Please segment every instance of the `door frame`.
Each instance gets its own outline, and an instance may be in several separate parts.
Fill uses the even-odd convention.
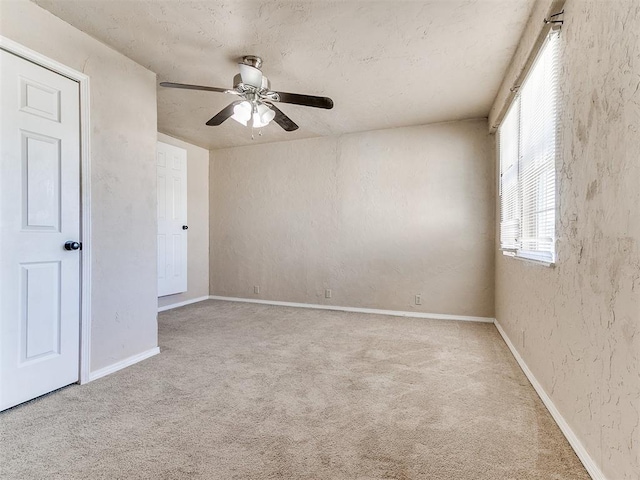
[[[90,105],[89,76],[43,55],[5,37],[0,34],[0,49],[8,52],[79,83],[80,100],[80,207],[81,211],[80,222],[80,228],[82,247],[81,251],[80,292],[80,306],[79,383],[84,384],[90,382],[91,334],[91,200],[91,195],[90,114]]]

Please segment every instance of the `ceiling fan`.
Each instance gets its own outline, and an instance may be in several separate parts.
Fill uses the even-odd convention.
[[[292,120],[273,104],[279,102],[326,109],[334,108],[332,98],[283,92],[271,91],[270,82],[260,69],[262,65],[262,58],[255,56],[244,56],[239,64],[240,73],[234,76],[234,85],[232,89],[167,82],[161,82],[160,86],[174,88],[198,90],[232,94],[241,98],[230,104],[208,121],[205,125],[218,126],[230,117],[244,125],[259,128],[266,126],[273,120],[286,131],[293,131],[299,128]]]

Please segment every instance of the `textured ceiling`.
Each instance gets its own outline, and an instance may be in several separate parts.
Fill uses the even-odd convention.
[[[270,78],[273,90],[328,96],[336,102],[333,111],[283,104],[278,106],[301,127],[289,134],[273,123],[263,129],[262,136],[251,140],[251,130],[229,119],[219,127],[207,127],[204,122],[236,98],[227,94],[158,88],[158,130],[207,148],[216,148],[455,120],[487,116],[492,102],[533,6],[534,0],[456,0],[396,1],[240,1],[34,0],[41,6],[158,74],[158,80],[226,87],[231,87],[233,76],[238,72],[236,62],[241,55],[253,54],[263,57],[263,72]]]

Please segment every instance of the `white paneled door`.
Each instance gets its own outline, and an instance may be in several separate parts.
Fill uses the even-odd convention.
[[[157,142],[157,166],[158,250],[158,296],[170,295],[187,291],[187,153],[184,149],[160,142]]]
[[[1,86],[0,91],[0,150],[0,409],[6,409],[79,380],[80,274],[80,191],[79,85],[74,81],[4,51],[0,51]]]

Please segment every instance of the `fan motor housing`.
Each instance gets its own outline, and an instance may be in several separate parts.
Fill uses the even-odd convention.
[[[235,74],[233,81],[233,88],[237,90],[243,90],[241,91],[253,89],[256,87],[248,86],[243,84],[241,74]],[[262,91],[266,90],[270,90],[271,87],[270,82],[267,77],[263,75],[262,78],[261,87],[256,90]]]

